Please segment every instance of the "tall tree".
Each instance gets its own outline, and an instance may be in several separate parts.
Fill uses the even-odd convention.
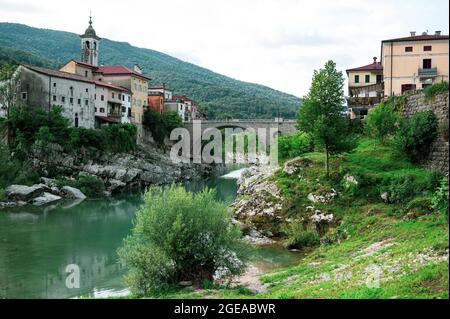
[[[20,73],[17,65],[3,64],[0,67],[0,107],[6,110],[6,128],[7,142],[9,147],[11,147],[12,141],[12,134],[9,120],[10,118],[10,112],[14,105],[15,101],[15,97],[17,92],[17,88],[19,84]]]
[[[326,176],[329,177],[330,173],[330,155],[338,153],[346,149],[348,145],[347,141],[348,133],[347,126],[348,122],[344,115],[344,94],[343,90],[344,84],[344,77],[342,72],[336,70],[336,63],[331,60],[326,63],[324,68],[314,72],[311,87],[308,94],[304,99],[297,118],[298,126],[300,130],[311,134],[317,146],[323,147],[326,157],[325,164]]]

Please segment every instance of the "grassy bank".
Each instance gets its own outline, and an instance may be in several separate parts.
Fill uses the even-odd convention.
[[[325,192],[333,187],[340,195],[327,204],[314,204],[315,208],[327,214],[334,214],[336,222],[322,235],[322,244],[317,246],[296,266],[263,275],[260,279],[268,287],[264,292],[253,294],[245,288],[228,289],[224,288],[193,290],[186,289],[180,292],[163,296],[167,298],[325,298],[448,298],[448,220],[446,215],[432,208],[433,196],[441,178],[438,174],[430,172],[410,163],[389,145],[382,145],[372,139],[361,139],[357,148],[352,152],[335,158],[332,162],[332,177],[328,180],[323,177],[324,156],[318,153],[307,153],[299,159],[303,167],[297,174],[289,175],[279,171],[274,177],[283,194],[284,213],[293,219],[301,218],[310,202],[307,198],[308,194]],[[358,181],[358,185],[349,186],[342,182],[345,175],[351,175]],[[382,193],[389,193],[389,200],[381,200]]]

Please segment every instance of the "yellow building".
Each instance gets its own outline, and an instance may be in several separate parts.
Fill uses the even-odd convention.
[[[383,68],[380,62],[378,62],[376,57],[373,58],[373,63],[363,66],[347,70],[348,82],[348,89],[349,95],[347,99],[350,116],[351,119],[362,118],[368,114],[368,110],[376,104],[379,103],[383,95],[383,86],[382,82],[383,78]]]
[[[448,81],[449,73],[449,35],[443,35],[438,31],[432,35],[425,33],[418,35],[413,31],[409,37],[387,40],[382,41],[381,54],[384,73],[384,96],[400,95],[408,91],[412,91],[421,89],[438,82]]]

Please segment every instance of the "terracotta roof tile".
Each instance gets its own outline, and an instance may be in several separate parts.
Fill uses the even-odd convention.
[[[66,72],[49,69],[45,68],[32,66],[28,65],[21,65],[24,67],[33,71],[50,76],[67,79],[77,81],[93,84],[96,82],[85,77],[79,75]]]
[[[394,42],[413,41],[417,41],[436,40],[442,40],[449,39],[449,36],[447,35],[430,35],[426,34],[428,35],[420,35],[405,37],[393,39],[385,40],[381,41],[384,42]]]

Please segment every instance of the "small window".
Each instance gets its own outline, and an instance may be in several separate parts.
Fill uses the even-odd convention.
[[[78,105],[81,105],[81,99],[78,99],[77,103],[78,101]]]
[[[61,102],[64,103],[65,103],[65,97],[63,97],[65,96],[61,97]]]
[[[70,95],[73,96],[73,89],[74,91],[73,87],[70,87]]]
[[[405,47],[405,52],[413,52],[413,47]]]
[[[104,95],[101,95],[101,101],[104,101]]]
[[[380,74],[379,73],[376,77],[377,84],[381,83],[382,81],[382,75]]]
[[[355,75],[355,81],[353,82],[358,83],[359,83],[360,79],[360,76],[359,75]]]
[[[94,111],[97,112],[97,107],[96,108],[95,106]]]
[[[27,92],[22,92],[21,94],[22,100],[27,100]]]
[[[365,75],[365,83],[370,83],[370,75]]]
[[[85,73],[85,77],[88,77],[88,71],[86,69]]]
[[[74,100],[75,99],[71,98],[69,99],[69,103],[73,105]]]
[[[423,69],[431,69],[432,67],[432,60],[430,59],[424,59],[423,62]]]
[[[432,46],[424,46],[424,50],[425,52],[429,52],[432,51]]]
[[[85,106],[88,106],[89,102],[89,100],[85,100]]]
[[[57,100],[57,96],[55,95],[53,95],[53,101],[56,102]]]
[[[131,96],[128,96],[128,102],[131,102]]]
[[[122,113],[126,113],[126,107],[122,106]]]
[[[89,91],[88,87],[87,89],[86,87],[86,93],[90,92]]]
[[[100,112],[103,113],[105,113],[105,108],[100,108]]]
[[[121,100],[122,99],[121,94],[118,94],[118,99]]]
[[[113,91],[112,93],[112,97],[114,100],[115,97],[115,93]]]
[[[56,88],[56,83],[53,83],[53,87]]]

